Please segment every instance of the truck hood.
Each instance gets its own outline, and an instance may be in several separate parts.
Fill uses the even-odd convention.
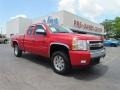
[[[57,39],[57,37],[61,38],[59,37],[64,38],[68,38],[68,39],[76,37],[80,39],[81,40],[101,40],[101,37],[99,36],[91,35],[87,34],[83,34],[69,33],[54,33],[53,37],[54,35]]]

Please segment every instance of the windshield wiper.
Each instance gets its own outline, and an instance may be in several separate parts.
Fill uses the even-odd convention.
[[[68,32],[57,32],[60,33],[70,33]]]

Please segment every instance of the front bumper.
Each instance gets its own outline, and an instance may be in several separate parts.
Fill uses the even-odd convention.
[[[96,58],[105,57],[106,53],[105,48],[97,50],[91,50],[90,53],[91,54],[91,58]]]
[[[70,57],[70,59],[72,66],[83,66],[91,64],[91,61],[94,59],[98,59],[105,56],[105,49],[99,49],[101,50],[87,51],[72,51],[74,50],[69,51]]]

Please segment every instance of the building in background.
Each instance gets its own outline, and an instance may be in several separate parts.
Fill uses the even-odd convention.
[[[11,37],[9,36],[16,34],[21,34],[25,33],[25,29],[32,23],[32,20],[27,18],[20,17],[13,19],[9,20],[6,24],[6,33],[7,37]]]
[[[46,23],[59,25],[63,25],[68,27],[72,30],[79,33],[85,33],[99,35],[105,35],[104,28],[102,25],[92,22],[86,19],[82,18],[79,16],[78,16],[66,11],[60,11],[58,12],[49,14],[49,15],[41,17],[34,19],[31,20],[26,18],[22,18],[20,17],[9,21],[6,26],[7,36],[9,36],[11,34],[16,34],[18,33],[23,34],[25,31],[25,27],[31,24],[39,23],[43,22]]]
[[[39,18],[33,20],[33,23],[37,23],[42,22],[54,24],[67,26],[68,27],[74,31],[82,33],[87,33],[99,35],[103,35],[105,34],[104,29],[105,28],[101,25],[90,21],[86,19],[79,16],[78,16],[66,11],[62,11],[54,13],[53,13],[43,17],[39,17]]]

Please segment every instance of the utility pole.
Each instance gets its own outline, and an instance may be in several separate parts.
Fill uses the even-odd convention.
[[[2,34],[2,26],[1,28],[1,36]]]
[[[1,39],[2,37],[2,26],[1,28]]]

